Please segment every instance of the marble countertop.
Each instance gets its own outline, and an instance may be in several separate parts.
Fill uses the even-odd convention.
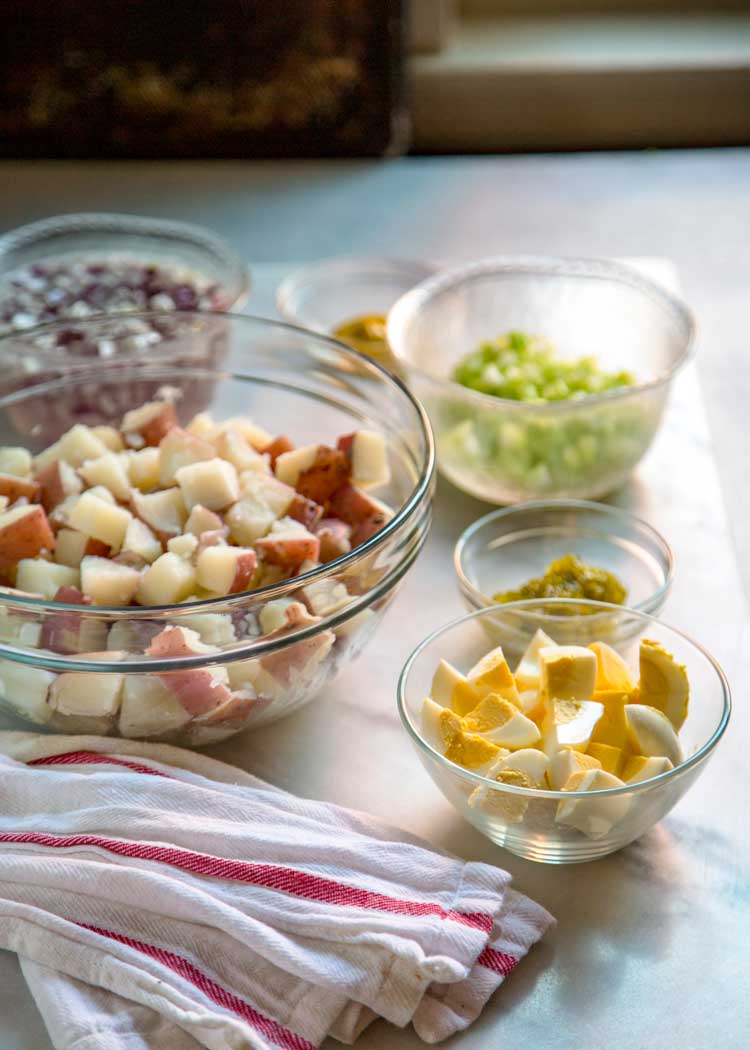
[[[211,753],[299,793],[374,812],[464,857],[499,864],[511,871],[518,886],[548,907],[559,919],[558,931],[532,952],[469,1031],[445,1044],[463,1050],[506,1044],[564,1050],[579,1042],[595,1050],[607,1050],[623,1031],[629,1050],[651,1050],[656,1045],[683,1050],[702,1050],[720,1038],[723,1046],[745,1046],[750,1012],[743,999],[749,922],[748,865],[750,845],[744,808],[750,780],[743,744],[750,727],[743,691],[750,680],[746,607],[726,505],[739,506],[744,494],[728,491],[725,502],[695,363],[678,377],[664,427],[636,475],[614,501],[632,508],[665,533],[676,553],[677,576],[663,619],[697,636],[723,663],[735,691],[735,708],[729,732],[697,785],[661,824],[626,850],[591,865],[552,868],[521,860],[497,848],[461,820],[424,773],[399,725],[394,696],[395,673],[413,647],[431,628],[463,612],[453,578],[451,550],[460,531],[488,508],[440,481],[434,523],[426,548],[373,640],[356,665],[345,670],[330,692],[288,719],[211,749]],[[25,993],[14,958],[0,952],[0,1045],[3,1050],[48,1050],[49,1043],[40,1020]],[[377,1023],[356,1044],[366,1050],[410,1050],[420,1045],[414,1034]],[[270,314],[273,289],[285,266],[258,266],[249,311]],[[424,193],[440,194],[437,176],[425,160]],[[366,189],[368,170],[340,168],[338,179],[354,178]],[[289,207],[294,214],[300,189],[292,177],[278,192],[289,194]],[[394,230],[393,241],[405,255],[421,253]],[[582,252],[573,224],[568,231],[568,253]],[[209,182],[194,187],[200,212]],[[731,999],[732,1007],[717,1011],[718,992]],[[670,282],[675,272],[661,265],[657,276]],[[355,749],[341,746],[351,740],[368,742]],[[605,254],[623,254],[621,240]],[[145,210],[146,191],[138,202],[132,210]],[[159,211],[159,200],[149,199],[149,210]],[[393,782],[409,787],[393,794]]]

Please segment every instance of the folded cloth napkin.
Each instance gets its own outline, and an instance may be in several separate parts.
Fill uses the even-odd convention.
[[[0,733],[0,948],[16,952],[57,1050],[313,1050],[329,1035],[350,1044],[376,1016],[402,1026],[410,1023],[423,1040],[436,1043],[470,1024],[505,977],[554,921],[543,908],[509,887],[510,875],[493,866],[459,860],[430,850],[417,839],[360,813],[290,795],[248,774],[195,753],[163,745],[102,738]]]

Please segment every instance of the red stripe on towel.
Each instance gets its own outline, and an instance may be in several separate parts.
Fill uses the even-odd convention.
[[[70,765],[85,764],[109,764],[124,767],[134,772],[161,777],[170,778],[168,774],[137,762],[132,762],[109,755],[95,752],[79,751],[48,756],[26,763],[30,766]]]
[[[338,882],[288,867],[229,859],[195,852],[178,847],[168,847],[135,841],[119,840],[84,834],[61,836],[37,832],[1,832],[0,842],[36,845],[49,848],[69,848],[90,847],[102,849],[120,856],[161,863],[202,876],[223,879],[260,886],[302,898],[329,904],[410,916],[432,916],[452,921],[489,933],[493,925],[493,917],[485,913],[467,913],[443,909],[438,903],[401,900],[373,891]]]
[[[315,1050],[314,1044],[258,1012],[249,1004],[216,982],[186,959],[165,949],[124,936],[111,931],[84,924],[75,924],[98,935],[115,941],[148,956],[175,973],[197,988],[214,1003],[230,1011],[253,1027],[267,1039],[284,1050]]]
[[[477,964],[482,966],[504,976],[509,975],[519,962],[518,958],[487,946],[477,959]]]

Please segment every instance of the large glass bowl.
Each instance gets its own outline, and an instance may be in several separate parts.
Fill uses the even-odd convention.
[[[402,722],[429,776],[462,816],[495,843],[526,859],[552,863],[580,862],[600,858],[632,842],[664,817],[691,787],[705,767],[726,728],[730,713],[730,689],[722,669],[704,648],[684,634],[643,613],[604,603],[540,599],[514,603],[476,612],[441,627],[420,644],[405,663],[398,685],[398,704]],[[671,771],[632,786],[596,792],[569,792],[525,789],[495,782],[452,763],[426,742],[420,729],[420,710],[438,663],[443,658],[465,673],[488,649],[486,629],[492,621],[491,632],[501,644],[512,668],[536,630],[541,626],[555,638],[552,616],[576,623],[576,632],[565,640],[583,645],[599,639],[606,640],[637,668],[639,640],[644,637],[660,642],[687,669],[691,690],[689,714],[680,734],[685,760]],[[556,820],[559,802],[580,799],[601,808],[601,815],[612,826],[594,838]],[[592,607],[593,616],[559,615],[579,612],[582,603]]]
[[[242,316],[183,313],[178,329],[165,342],[184,363],[179,366],[128,361],[127,351],[106,363],[0,397],[0,443],[42,450],[76,421],[92,424],[117,423],[125,390],[134,407],[164,388],[171,388],[182,424],[191,417],[179,395],[198,381],[213,392],[209,408],[215,420],[246,414],[275,434],[287,433],[299,444],[335,441],[336,436],[365,426],[381,432],[387,439],[392,480],[379,495],[395,509],[395,516],[381,531],[347,555],[286,582],[225,598],[161,607],[102,608],[60,604],[0,591],[0,678],[3,705],[13,713],[56,731],[122,735],[199,746],[280,717],[313,698],[364,647],[424,542],[430,524],[434,466],[432,438],[425,413],[404,386],[383,369],[333,341],[285,325]],[[165,723],[159,699],[172,674],[201,671],[221,665],[227,668],[233,691],[248,688],[257,695],[202,717],[171,717]],[[97,676],[124,675],[124,691],[147,698],[135,704],[135,720],[118,707],[105,715],[63,714],[48,703],[57,674],[80,673],[82,694]],[[312,595],[339,584],[331,610],[312,623],[267,637],[260,632],[259,613],[271,599],[290,598],[310,606]],[[188,626],[219,651],[207,655],[156,660],[145,652],[152,638],[167,625]],[[216,338],[224,341],[226,368],[218,369],[204,363]],[[17,353],[18,335],[0,340],[0,369],[5,355]],[[93,337],[110,324],[110,318],[86,321]]]
[[[440,469],[454,484],[477,497],[497,504],[540,498],[598,498],[622,484],[650,446],[661,420],[671,381],[688,354],[694,326],[688,309],[668,292],[627,266],[608,261],[522,257],[495,257],[440,273],[405,294],[390,311],[387,329],[389,343],[412,388],[428,410],[435,434]],[[533,404],[493,397],[464,387],[451,378],[456,363],[469,352],[512,329],[548,338],[563,359],[592,355],[606,371],[628,370],[636,375],[637,385],[580,399]]]

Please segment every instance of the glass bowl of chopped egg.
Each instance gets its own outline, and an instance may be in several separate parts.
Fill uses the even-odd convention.
[[[405,294],[390,310],[387,328],[388,342],[412,389],[428,410],[435,434],[440,469],[452,483],[482,500],[504,504],[539,498],[598,498],[622,484],[648,449],[660,424],[671,382],[688,355],[695,329],[690,311],[672,294],[627,266],[609,261],[510,256],[487,259],[439,273]]]
[[[367,643],[424,543],[431,517],[434,458],[430,426],[420,405],[395,377],[336,342],[280,323],[229,314],[182,313],[178,327],[164,330],[162,355],[149,365],[123,347],[107,361],[0,397],[0,704],[15,715],[53,731],[112,735],[200,746],[281,717],[311,700]],[[109,317],[81,320],[87,339],[118,338]],[[29,332],[0,338],[0,358],[29,350]],[[189,394],[197,382],[213,392],[210,406],[196,414]],[[224,347],[223,366],[212,366],[205,348],[218,338]]]
[[[524,858],[549,863],[570,863],[598,859],[632,842],[664,817],[700,775],[726,728],[730,713],[730,689],[721,667],[696,641],[642,612],[589,600],[531,599],[472,613],[437,630],[420,644],[404,666],[397,689],[401,719],[428,774],[461,815],[495,843]],[[552,617],[576,624],[576,634],[561,645],[548,632]],[[487,621],[491,619],[493,643],[488,649]],[[589,607],[590,615],[580,616],[582,606]]]

